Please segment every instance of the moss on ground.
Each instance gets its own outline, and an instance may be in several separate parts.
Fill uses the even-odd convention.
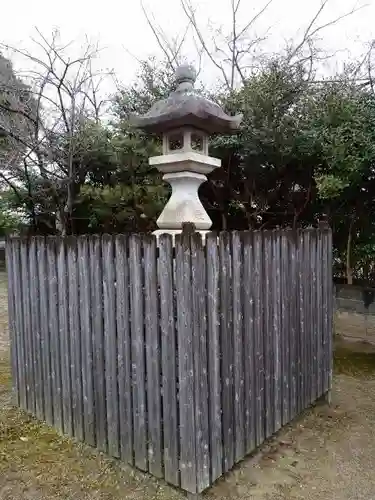
[[[9,365],[9,361],[6,359],[1,359],[0,362],[0,386],[3,391],[10,389],[11,381],[11,377]]]
[[[373,376],[375,373],[375,352],[371,350],[369,351],[361,351],[353,350],[353,346],[348,345],[347,347],[339,347],[335,349],[334,362],[334,371],[338,374],[345,374],[357,377],[364,377]]]
[[[184,497],[181,493],[152,478],[103,455],[95,450],[73,440],[61,436],[54,430],[6,402],[0,401],[0,498],[8,498],[1,492],[11,485],[12,489],[12,498],[29,498],[32,491],[31,498],[46,499],[115,499],[177,500]],[[10,384],[9,365],[7,361],[0,361],[0,395],[9,394]],[[15,495],[15,488],[19,494]]]
[[[2,395],[7,394],[8,394],[11,389],[11,377],[9,363],[8,359],[0,358],[0,402],[1,404]]]

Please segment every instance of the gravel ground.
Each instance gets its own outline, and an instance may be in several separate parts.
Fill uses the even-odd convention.
[[[331,407],[321,404],[308,411],[280,433],[254,456],[245,460],[223,479],[218,482],[204,497],[208,500],[228,499],[285,500],[303,500],[320,498],[324,500],[370,500],[375,498],[375,349],[356,344],[336,346],[336,373],[334,379],[333,402]],[[0,279],[0,500],[46,499],[51,500],[69,499],[82,500],[87,499],[178,500],[184,498],[183,494],[167,485],[104,456],[90,448],[57,435],[54,431],[11,406],[6,313],[6,278],[1,274]]]

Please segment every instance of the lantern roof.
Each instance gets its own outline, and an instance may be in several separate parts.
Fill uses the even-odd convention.
[[[176,70],[175,76],[176,86],[176,90],[170,94],[168,98],[157,101],[146,114],[139,116],[132,116],[131,120],[133,125],[150,133],[163,133],[175,129],[183,127],[193,127],[201,130],[209,134],[221,133],[222,134],[227,134],[235,132],[239,127],[243,115],[231,116],[225,113],[223,109],[216,103],[208,99],[197,93],[194,87],[197,75],[195,69],[189,65],[181,65]]]

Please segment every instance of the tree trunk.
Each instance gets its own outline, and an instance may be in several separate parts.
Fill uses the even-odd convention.
[[[221,214],[222,227],[222,231],[227,231],[227,217],[225,213],[223,211]]]
[[[350,223],[348,234],[347,244],[346,255],[346,270],[347,284],[352,285],[353,283],[353,271],[351,265],[351,257],[352,235],[352,231],[354,219],[352,216]]]
[[[62,236],[66,236],[67,235],[66,224],[66,219],[64,209],[58,209],[56,213],[56,230],[58,234]]]
[[[365,262],[363,266],[363,277],[364,281],[368,282],[370,277],[370,264],[369,262]]]

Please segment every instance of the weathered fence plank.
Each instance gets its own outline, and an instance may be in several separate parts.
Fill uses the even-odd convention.
[[[323,391],[326,393],[331,390],[332,382],[332,310],[333,304],[332,277],[330,271],[332,267],[332,237],[330,229],[326,226],[323,226],[322,233],[322,248],[323,258],[322,275],[324,279],[322,289],[323,328],[323,342],[324,364],[324,374],[325,372]]]
[[[49,304],[48,289],[48,271],[46,247],[46,242],[45,238],[39,237],[37,239],[37,253],[39,277],[39,289],[40,299],[39,304],[40,308],[41,328],[41,355],[43,370],[44,407],[45,411],[45,419],[51,426],[53,423],[53,411],[52,388],[52,377],[51,368],[50,345],[49,320],[48,302]]]
[[[298,355],[297,356],[297,412],[301,412],[304,406],[304,375],[303,371],[304,365],[304,343],[305,335],[304,312],[303,285],[303,232],[298,230],[297,235],[298,240],[296,252],[297,256],[297,300],[296,311],[298,320],[297,321],[296,331],[299,333],[296,335]]]
[[[103,272],[102,251],[101,238],[93,235],[90,239],[89,249],[90,265],[91,293],[92,315],[91,319],[93,331],[93,350],[94,354],[93,358],[94,378],[94,394],[95,408],[94,408],[96,427],[96,445],[102,452],[108,452],[107,417],[106,384],[104,375],[105,371],[105,356],[104,327],[103,310],[104,306],[103,301]]]
[[[82,371],[81,339],[80,322],[79,290],[79,286],[77,244],[77,238],[72,236],[67,239],[67,253],[69,289],[69,321],[71,357],[71,377],[73,394],[72,395],[73,428],[75,437],[80,440],[83,440],[84,436],[83,409]]]
[[[317,357],[317,391],[318,397],[324,392],[323,385],[324,370],[323,363],[323,321],[322,298],[322,265],[321,265],[323,257],[322,240],[322,235],[320,230],[317,233],[316,260],[317,264],[316,281],[316,319],[317,331],[316,335]]]
[[[233,305],[231,292],[232,282],[232,272],[231,249],[229,233],[222,232],[219,238],[220,272],[220,300],[221,322],[221,346],[222,356],[221,360],[222,392],[222,418],[223,432],[224,472],[230,471],[234,463],[234,416],[233,412],[234,398],[234,382],[233,378],[234,360],[232,319],[232,309]]]
[[[312,376],[313,371],[312,354],[312,329],[311,306],[311,283],[312,277],[310,253],[311,237],[311,229],[307,229],[304,233],[304,243],[303,266],[303,277],[304,281],[303,286],[305,321],[305,360],[304,365],[305,387],[305,398],[304,405],[305,407],[311,404]]]
[[[43,363],[40,355],[41,349],[41,342],[40,323],[41,321],[39,307],[39,282],[37,256],[37,248],[35,238],[30,239],[29,256],[29,274],[31,321],[31,330],[33,338],[33,352],[34,374],[35,410],[37,418],[44,420],[44,408],[43,385]]]
[[[143,288],[144,284],[142,258],[142,240],[140,236],[135,234],[130,236],[129,247],[130,287],[131,332],[132,346],[132,370],[133,404],[134,449],[135,465],[142,470],[148,471],[148,463],[147,442],[148,438],[147,429],[147,418],[146,375],[144,344],[145,340],[144,335],[144,297]]]
[[[323,317],[322,328],[323,357],[323,375],[323,393],[327,393],[329,389],[328,360],[328,353],[329,349],[328,338],[327,332],[328,332],[329,313],[328,308],[328,291],[326,286],[325,286],[327,278],[326,279],[327,265],[327,240],[324,228],[321,234],[322,244],[322,276],[324,285],[322,287],[322,313]]]
[[[243,306],[242,289],[244,288],[243,275],[243,243],[239,232],[233,232],[231,244],[232,262],[232,285],[233,307],[233,319],[232,323],[233,333],[234,363],[234,437],[235,441],[234,458],[235,462],[241,460],[245,453],[246,447],[245,424],[245,385],[244,354],[245,350],[243,330]],[[251,289],[250,279],[246,288]]]
[[[119,410],[120,428],[120,451],[121,459],[133,465],[133,427],[132,404],[131,360],[130,314],[129,301],[129,276],[128,253],[128,239],[123,235],[117,235],[115,241],[116,284],[116,310],[117,332],[118,366]]]
[[[147,403],[148,425],[148,466],[150,473],[157,477],[163,477],[162,446],[162,414],[161,391],[161,379],[160,374],[161,370],[160,355],[159,307],[157,273],[156,248],[156,241],[153,236],[143,238],[144,269],[145,321],[146,371],[147,369]]]
[[[17,368],[19,380],[19,403],[21,408],[27,410],[26,378],[25,373],[25,352],[24,339],[25,337],[23,325],[23,304],[21,283],[22,275],[20,271],[21,267],[21,244],[20,240],[13,240],[13,256],[12,261],[13,275],[14,282],[12,287],[14,291],[14,308],[16,316],[15,322],[17,342],[17,353],[18,357],[17,362]]]
[[[208,370],[210,394],[209,403],[210,451],[211,449],[211,481],[214,481],[222,475],[223,469],[222,419],[221,418],[221,388],[222,386],[220,360],[221,356],[220,333],[220,294],[219,290],[220,282],[220,266],[218,246],[218,238],[216,233],[209,233],[206,237],[207,298],[208,331],[207,335],[208,339]]]
[[[113,236],[108,235],[104,235],[102,239],[103,279],[103,299],[104,331],[105,365],[105,372],[107,411],[108,453],[115,457],[120,457],[119,422],[118,393],[117,370],[117,342],[116,315],[115,304],[116,306],[115,283],[114,250]]]
[[[81,341],[82,363],[82,376],[83,414],[85,442],[92,446],[96,445],[94,403],[93,360],[92,330],[91,321],[91,289],[90,268],[87,264],[89,259],[89,242],[87,236],[83,236],[78,239],[78,259],[79,281],[80,319]]]
[[[195,435],[196,429],[195,425],[194,362],[192,305],[191,249],[189,233],[177,236],[175,241],[176,253],[176,294],[177,309],[176,313],[177,319],[178,355],[179,407],[180,439],[180,459],[181,487],[194,494],[197,490],[196,449]]]
[[[263,284],[263,266],[262,261],[263,251],[263,238],[260,230],[253,233],[254,261],[255,262],[254,269],[253,287],[254,293],[254,355],[254,368],[255,390],[254,399],[255,397],[255,407],[256,421],[255,425],[256,431],[256,442],[257,446],[262,443],[265,437],[264,414],[264,397],[265,399],[264,388],[265,381],[264,372],[264,346],[263,339],[264,335],[263,316],[263,292],[262,288]]]
[[[179,440],[178,417],[177,384],[176,385],[177,376],[176,355],[177,349],[175,327],[175,308],[174,285],[173,252],[172,239],[170,235],[165,234],[160,236],[158,244],[159,249],[158,268],[158,281],[160,289],[160,325],[161,331],[162,365],[163,408],[164,436],[164,472],[166,481],[176,486],[180,485],[179,472]]]
[[[53,237],[48,237],[46,241],[47,247],[46,253],[47,257],[48,287],[48,304],[49,324],[50,346],[51,368],[52,378],[51,376],[52,392],[53,416],[53,424],[61,433],[63,430],[62,389],[61,384],[61,357],[59,335],[59,322],[57,272],[56,251],[56,239]]]
[[[275,229],[272,233],[272,292],[273,314],[272,330],[273,346],[273,364],[274,368],[273,373],[274,384],[273,401],[273,432],[278,431],[282,424],[282,381],[281,358],[282,354],[281,337],[281,331],[282,327],[281,320],[281,302],[282,298],[281,293],[281,250],[280,231]]]
[[[301,321],[301,332],[304,337],[301,337],[302,345],[302,364],[303,380],[302,407],[304,408],[309,405],[310,377],[311,365],[309,361],[310,353],[309,333],[310,333],[309,296],[309,277],[310,279],[309,265],[305,258],[309,254],[310,236],[310,231],[309,230],[301,232],[301,237],[302,249],[300,265],[300,276],[301,280],[300,285],[301,309],[303,316],[303,321]]]
[[[290,383],[291,389],[291,406],[290,419],[292,419],[296,416],[298,409],[299,377],[298,373],[299,367],[298,361],[299,355],[299,343],[298,339],[299,323],[299,305],[298,272],[299,268],[298,257],[298,232],[290,230],[288,233],[290,249],[290,274],[291,278],[290,289],[290,320],[291,324],[290,333],[290,343],[289,341],[291,356],[291,379]]]
[[[281,353],[281,370],[282,418],[282,426],[289,422],[291,411],[290,405],[291,399],[291,372],[290,342],[291,330],[290,317],[288,303],[291,299],[290,281],[289,250],[289,243],[287,234],[282,230],[280,237],[280,263],[281,273],[280,292],[281,326],[280,331]]]
[[[333,257],[332,231],[327,224],[326,231],[326,248],[327,262],[324,273],[326,280],[325,288],[327,289],[328,303],[327,311],[328,321],[328,329],[327,333],[328,337],[328,348],[327,353],[328,363],[327,367],[328,375],[328,391],[332,391],[333,365],[333,313],[334,309],[333,298],[333,281],[332,277]],[[328,395],[328,401],[330,404],[330,395]]]
[[[209,430],[208,409],[208,396],[207,361],[207,322],[206,297],[206,279],[205,256],[200,233],[192,235],[191,242],[192,296],[193,330],[194,369],[195,379],[195,431],[196,447],[197,481],[197,491],[200,492],[207,488],[210,484]]]
[[[317,247],[316,230],[311,230],[310,253],[308,257],[308,260],[310,264],[310,318],[311,324],[310,335],[312,368],[311,373],[311,384],[310,403],[313,403],[318,397],[318,389],[317,380],[318,376],[317,345],[318,332],[317,321],[317,295],[316,291],[317,287],[317,268],[318,266],[316,258]]]
[[[243,245],[243,273],[240,267],[237,272],[244,275],[241,288],[243,293],[243,349],[244,355],[243,360],[244,386],[245,400],[244,404],[245,414],[245,452],[249,453],[255,449],[256,445],[256,381],[254,376],[255,368],[255,348],[254,309],[255,305],[254,288],[254,245],[252,231],[242,233],[241,237]],[[232,266],[236,267],[235,258]]]
[[[33,340],[31,328],[30,292],[29,281],[29,255],[28,257],[29,249],[28,242],[24,239],[21,244],[21,267],[22,277],[21,282],[23,306],[23,314],[24,324],[23,324],[25,352],[25,369],[26,381],[27,403],[27,410],[33,414],[35,411],[34,371],[33,354]]]
[[[63,413],[63,433],[73,436],[72,396],[71,365],[70,329],[69,328],[69,307],[68,284],[68,274],[66,250],[66,246],[65,239],[57,239],[56,247],[57,257],[57,274],[58,296],[59,331],[61,354],[62,407]]]
[[[8,304],[9,326],[10,349],[11,359],[12,380],[13,398],[14,404],[20,405],[19,392],[18,351],[17,319],[17,314],[15,298],[15,270],[13,265],[14,247],[14,242],[11,240],[7,240],[6,245],[6,265],[8,280]],[[37,400],[36,410],[38,411],[39,405]],[[37,415],[41,418],[40,414]]]
[[[264,255],[264,259],[263,263],[264,269],[263,300],[264,306],[264,334],[263,338],[264,358],[264,406],[263,410],[264,414],[265,435],[266,439],[274,433],[274,423],[273,419],[274,409],[274,348],[273,325],[274,309],[272,289],[272,231],[266,231],[263,233]]]

